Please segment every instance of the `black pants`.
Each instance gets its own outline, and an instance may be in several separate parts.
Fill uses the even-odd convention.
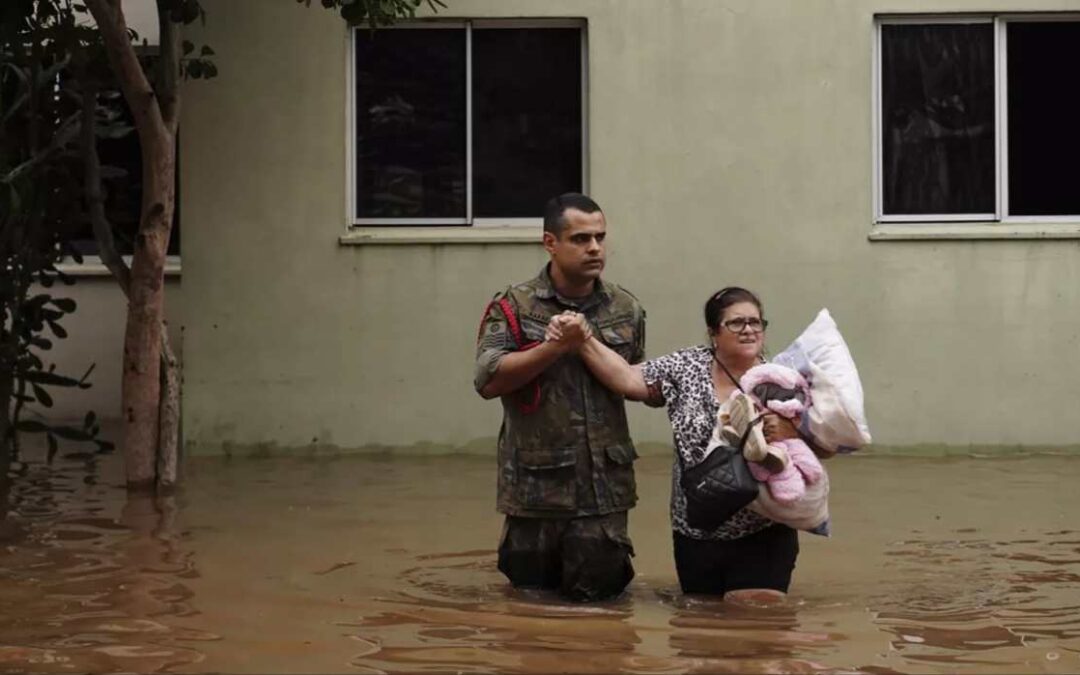
[[[797,531],[784,525],[777,524],[745,537],[732,540],[697,540],[673,531],[676,568],[683,593],[721,595],[731,590],[748,589],[771,589],[787,593],[799,549]]]
[[[507,516],[498,553],[498,568],[515,587],[557,590],[568,599],[579,601],[597,601],[620,594],[634,577],[634,571],[630,561],[633,551],[627,532],[627,512],[606,515],[563,519],[529,518]]]

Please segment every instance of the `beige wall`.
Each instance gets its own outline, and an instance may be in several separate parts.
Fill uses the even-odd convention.
[[[648,353],[655,355],[702,340],[701,304],[711,291],[731,283],[757,289],[766,301],[772,351],[781,349],[824,305],[832,311],[852,347],[862,373],[872,429],[879,444],[1079,444],[1080,430],[1062,415],[1080,395],[1080,311],[1080,260],[1077,241],[871,242],[871,42],[874,11],[1080,9],[1077,2],[903,2],[791,0],[449,0],[444,16],[556,16],[588,19],[591,192],[608,214],[611,248],[608,275],[638,294],[649,312]],[[288,0],[204,0],[209,23],[191,38],[215,47],[220,78],[186,85],[183,130],[185,437],[195,451],[215,452],[223,446],[412,445],[490,450],[500,415],[498,403],[482,401],[471,389],[473,347],[479,312],[495,290],[533,275],[545,259],[540,245],[479,244],[340,246],[346,223],[346,30],[334,14]],[[637,440],[667,442],[670,433],[663,413],[635,407],[631,415]]]
[[[73,265],[63,267],[78,280],[73,287],[53,286],[51,293],[76,299],[77,311],[64,319],[62,323],[69,336],[63,340],[53,339],[55,349],[42,355],[48,364],[52,358],[57,366],[57,372],[78,378],[93,364],[94,369],[89,379],[92,388],[84,390],[55,388],[50,390],[55,404],[49,412],[52,418],[65,421],[82,420],[88,410],[92,410],[101,418],[116,419],[120,418],[121,366],[126,316],[126,302],[115,281],[106,274],[102,265],[89,263],[80,269]],[[179,312],[183,297],[177,275],[169,274],[166,285],[166,310],[172,341],[178,352],[182,351],[181,322]]]

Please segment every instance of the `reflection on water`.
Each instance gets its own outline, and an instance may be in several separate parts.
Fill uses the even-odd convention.
[[[172,526],[177,510],[175,499],[134,498],[120,502],[121,492],[97,482],[98,468],[91,458],[88,463],[69,462],[53,471],[39,463],[19,465],[6,497],[9,509],[0,540],[0,672],[158,671],[201,662],[202,654],[190,645],[218,637],[196,629],[168,626],[168,618],[192,613],[192,593],[184,581],[198,576],[191,553],[185,550]]]
[[[1080,532],[1071,521],[1080,501],[1060,477],[1077,474],[1080,457],[940,460],[852,457],[832,460],[834,537],[804,537],[791,597],[779,607],[741,607],[678,592],[666,512],[669,462],[649,457],[639,462],[641,502],[630,517],[638,575],[624,596],[594,605],[570,604],[548,594],[510,589],[495,568],[494,546],[501,522],[494,512],[493,466],[487,458],[196,459],[189,462],[186,490],[175,499],[125,499],[117,459],[78,456],[48,467],[37,461],[19,466],[7,495],[0,493],[0,563],[0,672],[497,672],[501,673],[852,672],[1078,672],[1080,666]]]

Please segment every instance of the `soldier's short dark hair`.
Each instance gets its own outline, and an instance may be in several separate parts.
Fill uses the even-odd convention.
[[[546,204],[544,215],[544,231],[552,233],[556,238],[560,237],[566,223],[564,216],[566,210],[572,208],[588,214],[603,211],[598,204],[586,195],[574,192],[568,192],[552,198]]]

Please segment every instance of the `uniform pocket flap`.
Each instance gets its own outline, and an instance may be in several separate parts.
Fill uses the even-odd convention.
[[[608,326],[600,325],[599,329],[600,334],[604,342],[609,345],[622,345],[630,343],[634,339],[633,323],[629,320],[625,320]]]
[[[545,334],[547,323],[536,320],[530,317],[522,318],[521,324],[522,332],[526,342],[543,342],[545,338]]]
[[[633,445],[628,444],[626,445],[620,445],[610,446],[605,449],[608,458],[616,464],[623,465],[631,464],[638,456],[637,452]]]
[[[546,470],[572,466],[576,463],[576,451],[572,448],[562,448],[560,449],[518,449],[518,458],[520,465],[524,468],[532,470]]]

